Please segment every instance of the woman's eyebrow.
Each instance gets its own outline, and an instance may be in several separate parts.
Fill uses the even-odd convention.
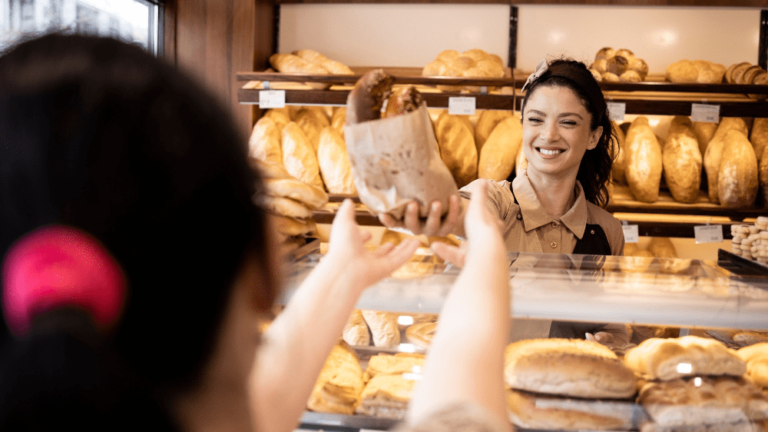
[[[583,118],[579,113],[573,112],[566,112],[558,115],[558,117],[566,117],[573,116],[578,117],[578,118],[583,120]],[[547,115],[543,112],[538,110],[532,109],[527,112],[530,114],[535,114],[543,116]]]

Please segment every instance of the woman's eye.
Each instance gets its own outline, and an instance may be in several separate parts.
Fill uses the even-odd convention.
[[[531,122],[537,123],[542,121],[541,119],[533,117],[528,118],[528,121]]]
[[[562,122],[565,125],[570,126],[574,126],[578,124],[575,121],[571,120],[566,120]]]

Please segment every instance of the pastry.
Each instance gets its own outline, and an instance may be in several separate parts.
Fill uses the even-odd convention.
[[[596,342],[574,339],[536,339],[520,341],[508,345],[505,351],[505,383],[513,389],[549,394],[589,398],[627,398],[635,394],[636,388],[634,375],[616,356],[610,349]]]
[[[636,373],[650,380],[660,380],[667,381],[687,376],[700,375],[723,375],[740,376],[744,374],[746,367],[744,363],[735,353],[716,340],[703,338],[695,336],[686,336],[676,339],[668,339],[652,338],[644,341],[639,345],[626,353],[624,360],[626,365]]]
[[[272,118],[268,117],[262,117],[255,125],[249,140],[249,156],[259,160],[278,164],[282,164],[281,134]]]
[[[369,360],[368,366],[365,373],[369,378],[384,374],[385,375],[400,375],[410,373],[418,374],[422,373],[425,360],[425,356],[421,354],[399,353],[394,355],[388,354],[380,354],[372,356]]]
[[[667,138],[663,144],[662,153],[663,171],[666,184],[675,200],[684,203],[692,203],[696,201],[699,195],[699,186],[701,181],[702,157],[692,124],[688,117],[676,116],[671,123]]]
[[[478,173],[479,178],[491,179],[497,181],[506,180],[512,172],[514,166],[518,151],[521,151],[522,139],[522,126],[519,117],[513,116],[499,122],[484,144],[479,156]]]
[[[330,193],[339,194],[357,194],[356,190],[350,164],[349,157],[343,137],[333,127],[329,126],[321,130],[318,148],[318,162],[323,181],[326,187]]]
[[[346,414],[350,415],[354,413],[356,404],[360,401],[363,385],[362,372],[357,356],[346,344],[342,343],[333,347],[317,379],[307,404],[308,409],[313,411]]]
[[[394,419],[401,419],[405,418],[408,406],[416,381],[412,378],[410,379],[401,375],[384,375],[376,375],[366,385],[362,392],[360,402],[355,411],[356,413],[375,417]]]
[[[376,347],[393,347],[399,345],[400,341],[400,335],[397,320],[397,315],[393,313],[368,310],[363,310],[362,314],[372,334],[373,342]]]
[[[316,154],[300,126],[294,122],[290,122],[284,127],[282,135],[283,165],[290,174],[303,182],[322,190],[324,189],[322,180],[320,176],[318,160]]]

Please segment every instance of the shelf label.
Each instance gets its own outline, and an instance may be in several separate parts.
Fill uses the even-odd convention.
[[[449,97],[449,115],[474,115],[476,110],[476,99],[473,97]]]
[[[612,121],[623,122],[625,117],[626,107],[626,103],[612,102],[607,102],[607,106],[609,114],[609,119]]]
[[[638,225],[630,225],[624,221],[622,225],[623,232],[625,240],[625,243],[639,243],[639,232]]]
[[[694,226],[695,240],[695,244],[710,243],[719,243],[723,241],[723,230],[722,225],[705,225],[701,226]]]
[[[281,108],[285,107],[285,90],[263,90],[259,92],[259,107],[263,109],[272,108]]]
[[[718,123],[720,115],[719,113],[720,109],[720,105],[699,104],[693,103],[691,113],[691,120],[694,122],[701,122]]]

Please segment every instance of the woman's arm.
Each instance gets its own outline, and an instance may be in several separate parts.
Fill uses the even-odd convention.
[[[333,222],[328,253],[300,286],[286,307],[266,331],[257,355],[250,385],[255,405],[255,422],[259,431],[291,431],[295,428],[319,373],[333,345],[338,342],[343,328],[363,290],[388,275],[404,263],[412,256],[419,244],[417,239],[407,240],[394,248],[389,244],[371,253],[364,248],[365,236],[361,235],[354,219],[354,209],[351,201],[344,201]]]
[[[484,203],[488,185],[482,184],[476,190],[467,212],[466,229],[469,238],[465,266],[455,283],[446,301],[440,316],[436,334],[430,347],[422,381],[418,383],[409,409],[408,420],[414,423],[422,420],[430,414],[453,403],[471,403],[481,406],[507,425],[503,376],[503,354],[510,328],[510,298],[509,275],[505,246],[500,233],[498,220]]]

